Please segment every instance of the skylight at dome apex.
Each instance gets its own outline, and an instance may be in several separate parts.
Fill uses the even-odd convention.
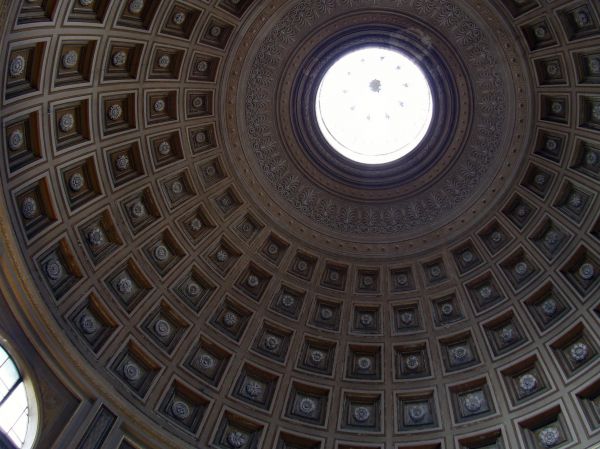
[[[354,161],[366,164],[381,164],[396,160],[408,154],[418,146],[427,133],[432,120],[433,104],[430,86],[417,64],[400,52],[378,47],[366,47],[346,54],[337,60],[325,73],[318,90],[315,107],[318,124],[326,140],[337,152]]]

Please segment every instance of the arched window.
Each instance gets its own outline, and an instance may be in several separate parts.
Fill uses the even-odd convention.
[[[22,448],[26,440],[26,435],[29,425],[29,408],[26,390],[22,376],[13,360],[3,347],[0,345],[0,429],[17,448]]]

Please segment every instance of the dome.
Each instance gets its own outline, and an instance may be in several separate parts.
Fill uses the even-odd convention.
[[[30,447],[285,449],[588,449],[600,443],[600,206],[600,10],[594,1],[479,0],[23,0],[0,7],[3,41],[1,198],[0,217],[2,266],[0,334],[32,370],[26,381],[36,385],[38,432]]]

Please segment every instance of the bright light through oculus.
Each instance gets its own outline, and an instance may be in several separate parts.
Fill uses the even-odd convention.
[[[341,154],[357,162],[368,164],[378,164],[393,161],[409,153],[419,144],[427,132],[432,118],[433,108],[431,91],[425,76],[416,64],[400,52],[376,47],[367,47],[347,54],[334,63],[325,74],[318,89],[316,100],[316,114],[319,126],[328,143]]]

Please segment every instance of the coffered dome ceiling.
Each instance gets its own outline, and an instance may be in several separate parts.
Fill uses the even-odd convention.
[[[30,303],[22,305],[34,330],[45,337],[55,364],[94,390],[105,406],[121,418],[122,447],[317,448],[587,448],[600,440],[600,303],[600,229],[598,187],[600,176],[600,10],[594,1],[501,0],[494,2],[470,0],[29,0],[3,5],[2,152],[3,238],[17,249],[10,256],[30,290]],[[387,164],[358,164],[336,153],[321,133],[314,107],[323,73],[343,54],[369,46],[397,50],[416,62],[429,83],[434,107],[431,126],[414,152]]]

